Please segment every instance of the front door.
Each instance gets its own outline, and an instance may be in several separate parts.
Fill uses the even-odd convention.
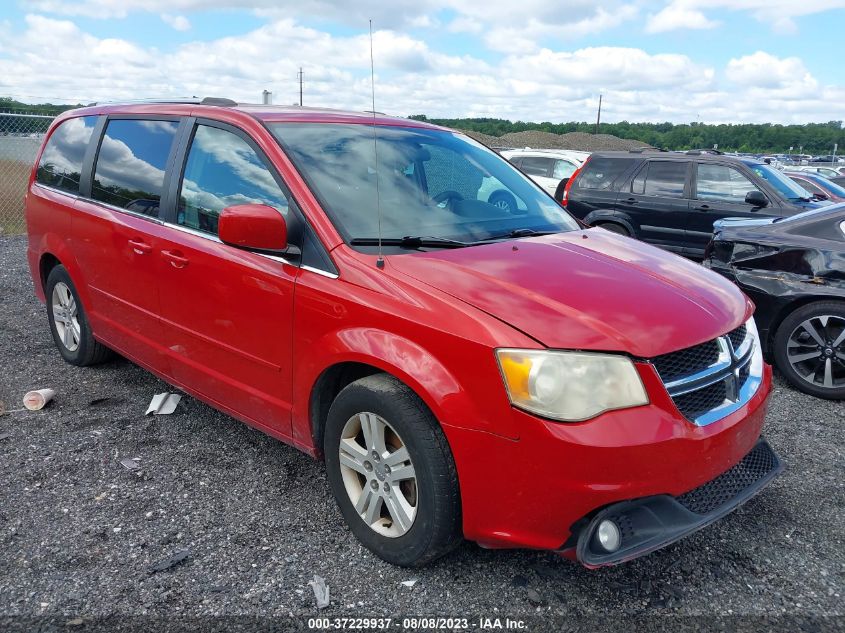
[[[745,202],[746,196],[750,191],[760,191],[748,178],[732,166],[712,163],[698,163],[696,168],[695,189],[687,220],[688,249],[685,254],[695,257],[703,257],[704,249],[712,238],[714,221],[726,217],[760,217],[760,209]]]
[[[217,237],[218,214],[226,207],[244,203],[260,203],[275,207],[292,225],[289,196],[259,150],[243,133],[224,125],[197,124],[188,148],[172,225],[159,255],[161,314],[165,340],[170,351],[174,379],[230,411],[282,435],[290,436],[292,315],[295,279],[299,269],[282,258],[263,255],[223,244]]]

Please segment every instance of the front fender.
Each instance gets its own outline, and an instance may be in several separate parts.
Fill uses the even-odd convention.
[[[486,355],[481,349],[475,362],[472,350],[464,350],[460,362],[454,357],[445,361],[440,360],[439,355],[404,337],[385,330],[369,327],[354,327],[327,333],[308,347],[312,354],[296,365],[294,380],[293,433],[294,439],[303,444],[313,444],[310,408],[314,387],[322,374],[336,365],[344,363],[359,363],[369,365],[394,376],[410,387],[425,403],[442,424],[467,429],[484,431],[513,439],[519,438],[510,413],[510,406],[491,350],[486,350],[489,355],[489,369],[485,371],[481,357]],[[472,368],[461,377],[446,367]],[[487,398],[473,398],[480,393],[488,394]],[[499,388],[491,394],[490,382]]]

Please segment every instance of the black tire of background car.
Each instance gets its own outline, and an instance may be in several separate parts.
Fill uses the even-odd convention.
[[[827,388],[810,383],[801,377],[792,366],[787,357],[787,347],[790,335],[800,323],[810,318],[827,315],[845,318],[845,301],[818,301],[803,306],[788,314],[779,325],[774,337],[773,354],[776,366],[787,380],[800,391],[818,397],[828,399],[845,399],[845,387],[833,388]]]
[[[623,226],[619,224],[612,222],[603,222],[596,225],[596,226],[617,234],[630,237],[630,234],[627,229]]]
[[[410,388],[394,377],[386,374],[377,374],[357,380],[343,389],[331,405],[325,431],[324,452],[328,476],[333,495],[351,531],[369,549],[386,562],[405,567],[420,567],[448,553],[462,542],[460,493],[456,469],[448,443],[438,422],[425,404]],[[339,460],[339,447],[343,427],[351,417],[362,412],[373,412],[388,421],[405,444],[415,468],[418,490],[417,512],[413,525],[403,536],[392,538],[379,534],[369,527],[356,512],[343,483]]]
[[[82,303],[78,293],[66,269],[61,265],[57,265],[50,272],[47,278],[45,291],[47,300],[46,305],[49,325],[54,342],[65,361],[75,366],[88,366],[101,363],[112,357],[113,353],[110,349],[95,340]],[[54,288],[60,281],[67,285],[77,306],[77,318],[80,329],[80,338],[79,345],[76,350],[70,351],[62,342],[55,324],[52,306],[52,296]]]

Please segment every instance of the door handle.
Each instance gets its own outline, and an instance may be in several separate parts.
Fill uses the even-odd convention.
[[[623,201],[627,204],[631,204],[632,205],[637,203],[638,201],[636,198],[630,197]]]
[[[710,206],[705,204],[702,204],[702,205],[694,207],[694,210],[699,211],[708,211],[710,210]]]
[[[130,246],[135,253],[139,255],[147,254],[152,251],[152,247],[148,244],[139,239],[129,239],[128,242]]]
[[[190,261],[186,258],[178,251],[170,251],[164,250],[162,252],[162,256],[169,261],[174,268],[180,269],[186,267]]]

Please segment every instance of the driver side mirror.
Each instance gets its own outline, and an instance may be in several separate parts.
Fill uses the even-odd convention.
[[[260,251],[284,251],[288,247],[286,219],[276,208],[262,204],[241,204],[224,208],[219,217],[218,228],[218,234],[221,241],[226,244],[244,249]]]
[[[765,195],[761,191],[757,190],[753,190],[748,192],[745,198],[745,203],[754,206],[752,207],[760,208],[768,206],[769,202]]]

